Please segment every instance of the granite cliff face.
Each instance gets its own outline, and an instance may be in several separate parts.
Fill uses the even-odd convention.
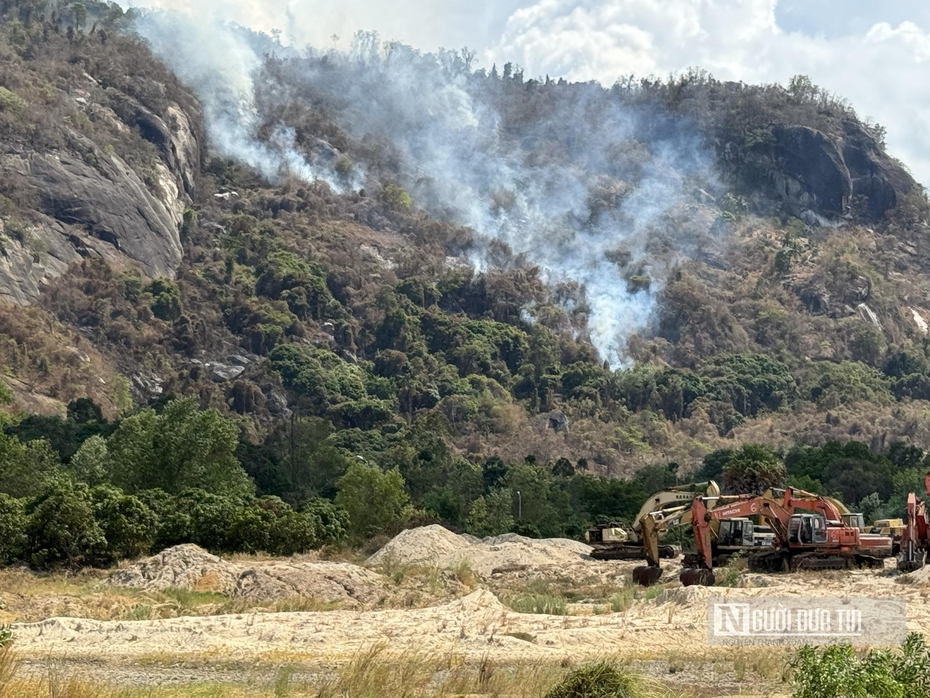
[[[852,120],[844,120],[838,132],[828,133],[806,125],[788,123],[776,125],[772,128],[773,141],[769,147],[756,149],[747,157],[758,169],[767,173],[768,186],[760,186],[756,195],[769,199],[764,207],[781,206],[787,214],[802,217],[809,211],[828,218],[847,217],[875,221],[883,220],[887,212],[895,208],[899,200],[914,190],[916,183],[902,165],[890,157],[862,125]]]
[[[0,223],[4,253],[0,256],[0,297],[17,305],[35,302],[48,281],[65,273],[70,264],[88,258],[101,257],[117,268],[135,267],[147,278],[172,277],[183,257],[179,230],[185,210],[192,202],[201,165],[202,130],[197,102],[188,95],[184,107],[170,99],[159,100],[162,113],[157,113],[111,85],[106,87],[85,72],[81,85],[67,85],[57,97],[56,109],[74,117],[54,124],[46,143],[37,144],[34,138],[17,138],[15,133],[0,137],[0,178],[25,215],[18,215],[14,225]],[[161,95],[167,91],[163,85],[151,84],[150,90]],[[114,148],[112,142],[122,142],[123,148]]]

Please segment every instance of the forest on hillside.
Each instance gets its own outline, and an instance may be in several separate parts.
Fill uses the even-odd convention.
[[[145,18],[104,3],[2,0],[0,10],[0,287],[30,302],[0,306],[0,363],[4,402],[0,494],[0,556],[37,564],[102,564],[187,540],[217,551],[297,552],[330,544],[358,543],[419,523],[436,522],[481,536],[512,530],[530,535],[579,537],[594,522],[629,519],[649,494],[671,484],[715,476],[734,489],[747,487],[743,473],[840,497],[869,516],[900,514],[907,491],[922,492],[930,394],[927,202],[922,190],[883,150],[881,127],[860,121],[850,105],[799,77],[786,86],[726,84],[698,71],[662,80],[623,78],[611,87],[527,76],[515,65],[476,70],[467,50],[426,54],[361,33],[350,52],[289,52],[272,38],[245,33],[257,53],[250,156],[219,153],[212,125],[228,116],[195,81],[212,73],[177,75],[158,58],[159,38]],[[123,174],[172,217],[139,251],[101,211],[117,205]],[[41,194],[52,180],[46,152],[99,179],[100,198],[81,206]],[[805,180],[807,151],[843,158],[844,179]],[[366,97],[380,110],[360,109]]]

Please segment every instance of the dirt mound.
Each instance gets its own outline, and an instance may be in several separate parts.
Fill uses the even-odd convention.
[[[281,562],[246,568],[239,574],[232,595],[238,598],[261,601],[271,601],[296,597],[309,597],[325,603],[338,603],[352,605],[354,601],[363,604],[375,603],[385,595],[383,580],[379,575],[352,564],[327,562],[315,563],[293,563]]]
[[[149,591],[162,591],[171,587],[202,591],[218,591],[231,597],[259,601],[274,601],[297,597],[314,599],[320,602],[352,606],[375,603],[384,597],[385,582],[378,574],[352,564],[328,562],[290,562],[286,561],[246,564],[230,563],[194,545],[181,545],[167,550],[114,572],[109,581],[112,585],[137,588]]]
[[[375,566],[391,563],[400,564],[441,565],[442,561],[457,551],[472,544],[468,540],[436,524],[402,531],[378,551],[366,560],[366,565]]]
[[[390,561],[411,564],[433,565],[443,568],[453,568],[465,562],[479,575],[489,578],[495,571],[559,566],[563,567],[590,561],[587,557],[592,549],[583,543],[566,539],[532,539],[511,533],[479,540],[455,534],[437,524],[401,532],[366,561],[366,565],[377,566]]]
[[[476,574],[487,577],[498,571],[528,568],[534,569],[552,567],[564,568],[585,562],[592,548],[582,543],[566,539],[532,539],[514,534],[503,535],[484,539],[479,543],[460,549],[441,562],[445,565],[453,567],[466,560]]]
[[[235,587],[239,572],[235,566],[195,545],[185,544],[167,549],[158,554],[132,564],[113,573],[109,580],[112,585],[137,588],[149,591],[162,591],[169,588],[177,588],[228,593]]]

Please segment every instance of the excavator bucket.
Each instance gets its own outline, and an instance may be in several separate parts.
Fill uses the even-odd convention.
[[[680,573],[679,578],[683,586],[713,586],[716,580],[713,571],[702,568],[686,568]]]
[[[913,560],[899,559],[897,562],[897,570],[903,573],[908,573],[916,571],[922,568],[924,564],[922,560]]]
[[[923,567],[925,563],[926,551],[915,548],[914,542],[910,540],[897,556],[897,569],[902,572],[906,573],[913,572]]]
[[[647,565],[634,568],[632,575],[635,582],[646,587],[656,584],[662,576],[662,569],[658,566]]]

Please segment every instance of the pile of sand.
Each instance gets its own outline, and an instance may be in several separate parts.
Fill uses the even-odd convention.
[[[439,525],[431,525],[402,531],[368,559],[365,564],[371,566],[378,566],[390,563],[407,565],[442,566],[441,562],[458,551],[473,544],[469,539],[454,533]]]
[[[118,570],[112,574],[109,581],[112,585],[141,589],[147,591],[163,591],[169,588],[175,588],[217,591],[228,594],[235,586],[239,573],[235,566],[193,544],[186,544],[169,548],[154,556],[144,559]]]
[[[169,588],[179,588],[202,591],[216,591],[234,598],[241,598],[253,601],[272,601],[296,597],[312,598],[325,603],[338,603],[351,606],[376,602],[384,596],[385,582],[378,574],[352,564],[328,562],[295,562],[281,561],[244,564],[231,563],[209,553],[195,545],[181,545],[166,550],[156,555],[129,565],[113,573],[108,581],[115,586],[131,587],[149,591],[162,591]]]
[[[484,588],[454,601],[426,608],[237,614],[142,621],[90,621],[77,618],[60,618],[15,626],[17,655],[47,662],[48,657],[131,662],[156,654],[190,662],[202,656],[247,661],[280,653],[317,662],[345,662],[376,646],[397,657],[406,654],[487,659],[503,663],[524,660],[583,661],[612,656],[619,658],[664,658],[672,655],[695,658],[706,663],[707,596],[721,594],[735,601],[756,597],[807,596],[906,598],[908,630],[930,633],[930,609],[923,598],[923,587],[896,585],[892,578],[868,569],[837,574],[771,575],[772,586],[758,589],[700,588],[668,588],[656,599],[638,601],[621,613],[556,616],[513,612]]]
[[[278,562],[270,564],[243,568],[238,577],[231,596],[258,601],[268,601],[296,597],[310,597],[320,601],[352,605],[356,602],[364,605],[373,604],[385,596],[385,582],[379,575],[358,566],[347,563],[323,562]]]
[[[590,563],[590,547],[582,543],[566,539],[532,539],[510,533],[481,540],[455,534],[437,524],[403,531],[367,560],[365,565],[376,566],[391,562],[405,564],[433,565],[442,568],[454,568],[464,563],[468,564],[475,573],[488,578],[496,571],[572,566],[579,563]]]

